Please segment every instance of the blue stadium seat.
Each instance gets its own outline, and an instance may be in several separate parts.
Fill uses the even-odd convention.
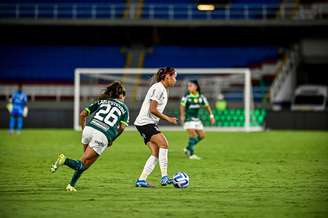
[[[120,51],[120,47],[116,46],[6,46],[2,45],[0,48],[0,67],[1,71],[0,76],[0,81],[10,81],[14,82],[21,81],[31,81],[68,82],[73,82],[74,69],[80,67],[124,67],[124,55]]]
[[[63,81],[72,82],[74,69],[80,67],[124,67],[125,61],[124,55],[120,51],[120,47],[116,46],[16,46],[8,46],[2,45],[0,48],[0,67],[1,71],[0,76],[0,81],[14,81],[18,80],[25,81]],[[261,63],[266,60],[272,60],[277,59],[277,48],[268,46],[264,47],[228,47],[224,48],[194,47],[164,46],[156,46],[151,53],[146,53],[144,67],[152,67],[157,68],[163,66],[184,67],[247,67]]]
[[[75,4],[84,3],[114,3],[113,1],[105,0],[1,0],[1,3],[22,3],[26,4],[43,3],[50,3],[54,4],[58,3],[77,3]],[[125,0],[115,0],[115,4],[121,3],[125,3],[127,1]]]
[[[37,4],[38,8],[38,18],[54,18],[54,7],[57,6],[57,18],[71,18],[75,16],[75,18],[82,19],[87,18],[89,19],[93,17],[92,12],[93,8],[96,3],[97,7],[97,18],[122,18],[125,10],[127,6],[126,0],[116,0],[115,2],[107,0],[2,0],[0,4],[7,4],[2,6],[4,10],[1,12],[0,17],[15,17],[16,8],[16,4],[19,4],[20,14],[20,18],[27,18],[34,17],[35,7]],[[113,5],[115,5],[115,15],[111,15]],[[74,15],[73,10],[75,6],[76,14]]]
[[[231,0],[230,4],[221,7],[217,7],[214,11],[209,12],[199,11],[196,6],[197,1],[191,0],[167,0],[164,2],[160,0],[144,0],[144,9],[142,17],[149,18],[149,8],[151,4],[154,12],[153,18],[158,19],[169,19],[170,16],[167,8],[168,8],[170,4],[174,4],[174,11],[176,12],[174,15],[174,19],[188,19],[188,8],[191,4],[192,6],[191,10],[193,19],[206,19],[210,18],[215,19],[223,19],[227,18],[234,19],[249,19],[262,18],[263,14],[263,6],[267,7],[266,10],[267,16],[274,16],[276,12],[280,2],[279,0]],[[225,10],[225,6],[230,7],[230,14],[226,15]],[[248,9],[248,15],[245,14],[245,7],[249,8]]]
[[[269,59],[277,59],[277,48],[268,46],[266,47],[238,47],[216,48],[189,47],[169,46],[159,46],[154,48],[152,52],[146,55],[144,67],[149,67],[168,66],[181,67],[247,67],[254,64],[257,64]]]

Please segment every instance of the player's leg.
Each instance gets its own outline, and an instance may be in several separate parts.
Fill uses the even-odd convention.
[[[65,165],[69,167],[74,170],[80,170],[84,169],[84,166],[81,160],[75,160],[68,158],[63,154],[60,154],[55,162],[51,165],[51,169],[50,169],[52,173],[56,172],[57,169],[61,166]]]
[[[15,108],[13,108],[10,114],[9,125],[9,132],[11,135],[14,131],[16,123],[16,119],[18,114],[17,113],[17,109]]]
[[[198,142],[204,139],[205,137],[205,133],[203,129],[198,129],[196,130],[197,136],[197,138]]]
[[[97,159],[99,156],[93,149],[88,146],[85,151],[80,160],[75,161],[73,160],[69,160],[73,162],[69,163],[67,160],[66,166],[67,165],[73,169],[75,169],[75,171],[68,186],[66,188],[67,191],[76,191],[75,186],[78,180],[84,171],[88,169]],[[80,167],[78,168],[73,168],[75,167],[74,162],[78,162],[80,163]]]
[[[142,172],[139,178],[136,183],[136,186],[141,187],[148,187],[149,185],[146,181],[148,176],[151,174],[155,167],[158,161],[158,159],[159,147],[155,144],[149,141],[147,144],[147,145],[151,152],[151,154],[147,161],[146,162]]]
[[[72,160],[68,158],[63,154],[60,154],[57,159],[51,166],[50,170],[52,173],[56,172],[57,169],[61,166],[65,165],[75,170],[80,169],[81,167],[81,161],[79,160]],[[85,151],[88,146],[88,144],[84,144],[87,142],[84,142],[82,143],[83,147],[83,152],[85,152]],[[87,140],[89,140],[88,143],[90,142],[90,139]],[[85,138],[84,141],[86,141]]]
[[[97,154],[94,150],[94,149],[89,146],[88,145],[82,156],[80,159],[81,160],[75,160],[65,157],[64,165],[65,165],[69,167],[74,170],[85,170],[89,168],[95,161],[98,158],[99,154]]]
[[[193,151],[191,156],[189,156],[189,159],[196,160],[200,160],[201,158],[195,154],[195,147],[201,140],[205,138],[205,132],[201,129],[197,129],[195,131],[196,133],[196,137],[193,138],[194,145],[193,146]]]
[[[75,191],[75,186],[77,181],[85,170],[89,168],[106,149],[109,143],[107,137],[102,133],[92,128],[84,128],[89,130],[86,130],[86,131],[84,140],[86,138],[88,139],[84,141],[90,141],[90,142],[86,148],[80,160],[71,160],[72,162],[65,161],[65,164],[72,168],[73,169],[75,169],[75,173],[73,175],[70,183],[67,187],[66,190],[70,192],[73,186],[73,191]],[[80,168],[75,168],[74,163],[79,163]],[[91,137],[88,136],[91,135]],[[71,166],[69,165],[72,164]]]
[[[9,120],[9,132],[11,135],[14,131],[15,125],[15,120],[16,120],[14,115],[11,114]]]
[[[165,186],[172,183],[171,179],[169,179],[167,171],[168,165],[168,148],[169,144],[168,141],[163,133],[159,133],[154,135],[153,135],[150,140],[151,142],[155,144],[159,147],[159,151],[158,155],[159,163],[160,168],[162,177],[160,182],[162,186]]]
[[[16,128],[17,133],[20,133],[23,127],[23,116],[18,116],[17,119],[17,130]]]
[[[83,152],[85,152],[86,148],[87,150],[88,144],[86,144],[82,143],[83,148]]]
[[[193,155],[194,154],[194,150],[195,146],[197,143],[197,134],[196,129],[186,129],[188,134],[188,141],[187,145],[185,149],[185,154],[189,157]]]

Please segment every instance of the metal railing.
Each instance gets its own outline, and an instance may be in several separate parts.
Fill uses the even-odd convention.
[[[206,12],[202,11],[198,11],[195,4],[109,4],[101,3],[97,4],[79,3],[63,3],[61,4],[0,4],[0,19],[77,19],[164,19],[175,20],[175,19],[198,20],[228,20],[241,19],[258,20],[277,19],[292,20],[323,19],[327,18],[327,10],[321,10],[322,7],[327,9],[327,5],[316,7],[316,5],[277,4],[232,4],[225,6],[217,7],[216,10]]]

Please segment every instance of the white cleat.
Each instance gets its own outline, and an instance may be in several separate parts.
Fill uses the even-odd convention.
[[[202,158],[194,154],[188,157],[190,158],[188,159],[193,160],[201,160]]]
[[[66,188],[66,191],[69,192],[77,192],[77,191],[74,187],[69,184],[68,184]]]
[[[56,172],[56,171],[59,167],[63,165],[66,159],[66,156],[64,154],[60,154],[57,159],[51,166],[50,170],[52,173]]]

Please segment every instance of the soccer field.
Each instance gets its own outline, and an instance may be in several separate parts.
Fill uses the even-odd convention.
[[[96,217],[328,217],[328,132],[306,132],[278,131],[255,133],[207,133],[207,138],[198,145],[196,153],[204,159],[200,161],[191,161],[186,159],[182,151],[186,141],[186,134],[182,132],[165,132],[170,143],[169,162],[169,175],[182,170],[190,175],[190,185],[187,189],[181,190],[171,187],[159,187],[160,174],[158,165],[148,180],[158,187],[151,189],[134,188],[134,184],[149,154],[137,132],[125,132],[114,144],[79,180],[76,193],[68,193],[64,190],[70,179],[73,171],[65,166],[52,175],[49,171],[50,164],[61,151],[71,158],[79,158],[81,154],[80,133],[69,130],[26,130],[20,135],[8,135],[6,130],[0,130],[0,157],[0,217]]]

